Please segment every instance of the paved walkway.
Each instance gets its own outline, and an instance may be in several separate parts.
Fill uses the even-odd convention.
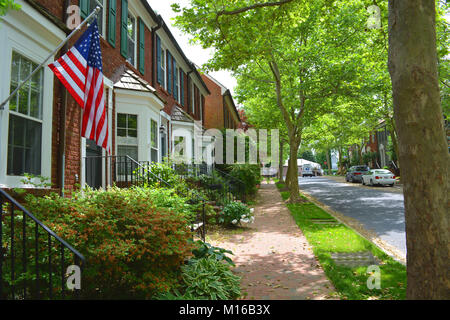
[[[246,231],[225,236],[217,240],[210,241],[213,245],[223,247],[233,251],[234,255],[232,258],[236,265],[234,271],[242,277],[242,292],[247,294],[246,299],[271,300],[333,299],[331,295],[335,292],[333,286],[324,273],[313,253],[306,239],[283,202],[275,184],[262,184],[258,196],[258,200],[255,210],[255,221]]]

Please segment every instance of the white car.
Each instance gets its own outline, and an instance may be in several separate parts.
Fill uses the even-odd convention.
[[[391,171],[384,169],[374,169],[370,170],[366,173],[362,175],[362,184],[365,185],[383,185],[394,186],[395,182],[395,176]]]

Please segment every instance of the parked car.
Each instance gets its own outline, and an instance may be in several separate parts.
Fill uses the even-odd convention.
[[[362,177],[362,184],[365,185],[387,185],[393,187],[395,183],[395,176],[391,171],[384,169],[374,169],[365,173]]]
[[[362,166],[352,166],[347,172],[346,177],[346,181],[349,182],[362,182],[362,175],[368,172],[370,169],[369,167],[365,165],[360,165]]]

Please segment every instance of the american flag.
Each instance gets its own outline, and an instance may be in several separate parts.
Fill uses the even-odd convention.
[[[63,84],[84,111],[82,122],[82,136],[95,141],[100,146],[107,150],[110,154],[110,149],[108,143],[108,127],[105,103],[104,90],[102,60],[100,45],[100,39],[97,22],[95,19],[86,31],[69,51],[56,61],[49,65],[56,76]]]

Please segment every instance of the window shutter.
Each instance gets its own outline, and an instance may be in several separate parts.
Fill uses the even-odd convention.
[[[90,1],[88,0],[80,0],[80,15],[82,19],[84,19],[88,17],[89,13]]]
[[[172,61],[172,57],[169,51],[167,51],[167,90],[169,94],[172,94],[173,84],[173,74],[172,69],[173,65]]]
[[[156,38],[156,49],[157,75],[157,82],[160,84],[162,84],[162,76],[161,59],[162,59],[161,54],[161,41],[159,37],[157,35]]]
[[[143,75],[145,72],[145,26],[144,22],[140,19],[139,20],[139,70]]]
[[[109,0],[109,8],[108,29],[108,41],[114,48],[116,44],[116,16],[117,0]]]
[[[176,65],[177,67],[175,59],[173,59],[173,65],[174,83],[174,97],[177,102],[178,100],[178,75]]]
[[[180,93],[181,97],[180,98],[182,107],[183,106],[185,106],[185,92],[184,77],[184,73],[181,69],[180,72],[180,84],[181,88]]]
[[[128,58],[128,36],[127,38],[128,32],[128,25],[127,27],[128,21],[128,1],[126,0],[122,0],[121,3],[122,4],[121,8],[122,12],[121,17],[121,47],[120,51],[122,56],[126,58]]]

